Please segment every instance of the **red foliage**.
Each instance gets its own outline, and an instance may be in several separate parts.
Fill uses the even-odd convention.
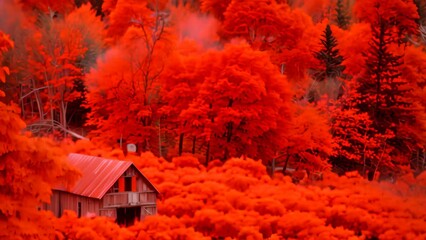
[[[37,238],[43,237],[48,238],[53,236],[53,232],[52,225],[46,225],[43,223],[52,221],[52,216],[43,212],[37,211],[37,207],[50,201],[51,187],[59,182],[65,185],[72,184],[76,179],[78,175],[76,171],[65,162],[65,152],[57,146],[50,139],[36,138],[31,137],[31,134],[21,132],[25,125],[19,116],[19,108],[15,105],[7,105],[2,102],[0,102],[0,194],[0,234],[0,238],[5,239],[10,239],[15,238],[19,239],[32,237]],[[0,33],[0,56],[2,57],[5,51],[14,45],[7,35]],[[5,74],[8,74],[8,68],[0,66],[0,82],[5,82]],[[0,90],[0,97],[3,97],[4,92]]]
[[[149,178],[154,176],[153,180],[165,197],[159,204],[159,216],[153,216],[135,226],[132,230],[145,228],[146,224],[150,226],[157,221],[157,230],[171,237],[175,230],[168,230],[160,225],[165,221],[174,221],[168,224],[179,228],[185,225],[195,235],[200,233],[205,236],[226,237],[252,236],[256,239],[277,236],[288,238],[307,238],[311,236],[318,236],[329,239],[355,238],[360,233],[360,238],[369,237],[389,238],[393,236],[420,237],[425,236],[423,217],[426,213],[421,207],[424,194],[415,190],[423,188],[416,181],[409,183],[413,185],[400,196],[400,191],[406,187],[384,183],[371,183],[364,180],[357,175],[349,175],[340,178],[330,173],[325,174],[325,180],[309,186],[295,185],[288,179],[278,175],[276,179],[270,179],[261,163],[248,159],[231,159],[220,167],[214,167],[207,170],[203,168],[193,168],[192,177],[188,179],[187,167],[171,167],[167,164],[160,173],[153,168],[141,169]],[[166,175],[173,175],[173,187],[170,187],[171,182],[160,180],[156,175],[163,175],[162,179],[171,179]],[[401,178],[401,184],[405,184]]]
[[[232,0],[201,0],[201,10],[205,12],[208,12],[212,14],[218,19],[221,20],[223,20],[225,12]]]
[[[419,160],[426,143],[426,54],[420,38],[416,39],[418,13],[412,0],[359,0],[355,2],[354,15],[359,21],[345,30],[332,26],[346,68],[342,79],[344,95],[334,102],[308,104],[304,100],[311,82],[310,74],[317,64],[314,54],[319,48],[319,39],[326,24],[332,24],[335,1],[233,0],[201,0],[201,13],[181,7],[169,8],[166,0],[104,0],[102,20],[95,16],[88,5],[75,9],[77,1],[19,0],[30,21],[24,21],[25,34],[15,53],[3,59],[3,54],[14,45],[8,37],[0,32],[0,61],[9,63],[15,75],[9,77],[9,67],[0,65],[0,85],[13,90],[25,88],[15,97],[23,109],[38,109],[40,119],[54,120],[59,118],[64,128],[68,128],[67,105],[80,99],[90,111],[86,123],[93,141],[63,142],[61,150],[51,140],[35,138],[21,132],[25,126],[15,105],[0,104],[0,203],[0,238],[115,239],[393,239],[426,239],[426,176],[422,174],[415,178],[407,167],[399,167],[399,172],[406,172],[394,184],[383,182],[368,182],[357,172],[349,172],[340,177],[330,172],[329,160],[372,167],[377,174],[382,166],[393,167],[400,162],[409,163],[414,147],[419,173],[424,167]],[[46,212],[36,210],[39,205],[50,200],[51,185],[60,180],[70,184],[78,174],[63,162],[66,151],[133,161],[159,190],[158,213],[128,228],[122,228],[105,217],[77,218],[73,212],[66,212],[59,220]],[[378,110],[371,106],[375,75],[379,85],[396,80],[389,89],[413,90],[397,100],[412,102],[410,120],[394,117],[406,109],[402,107],[388,115],[393,121],[384,129],[376,114],[367,114],[371,110]],[[293,179],[278,172],[271,179],[265,165],[273,161],[294,168]],[[384,52],[404,56],[403,65],[393,61],[387,69],[374,72]],[[404,154],[397,152],[393,155],[389,144],[397,145],[406,139],[415,140]],[[137,143],[138,153],[125,154],[116,148],[119,144]],[[307,174],[321,173],[324,181],[312,181]],[[7,78],[16,79],[13,85],[3,85]],[[383,99],[389,102],[394,96],[390,94]],[[295,178],[303,179],[299,184],[292,183]],[[366,103],[362,108],[355,107],[360,102]],[[361,81],[365,83],[364,90],[358,86]],[[2,87],[0,97],[6,92]],[[388,76],[397,72],[398,77]],[[395,108],[391,103],[386,109]]]
[[[56,239],[62,240],[65,239],[82,239],[86,240],[93,239],[116,239],[121,240],[134,239],[136,234],[131,231],[124,228],[121,228],[110,219],[103,217],[90,218],[84,217],[79,219],[74,211],[65,211],[61,218],[55,220],[54,223]]]
[[[75,5],[75,1],[73,0],[58,1],[56,0],[19,0],[19,2],[21,2],[23,6],[29,10],[33,10],[35,9],[47,14],[53,15],[56,13],[62,14],[66,14],[70,12],[76,7]]]
[[[151,28],[154,21],[152,17],[153,12],[147,7],[147,1],[130,1],[118,0],[109,17],[109,22],[108,35],[113,38],[117,39],[123,36],[124,34],[130,26],[138,26],[143,25],[147,28]]]
[[[268,159],[280,146],[279,134],[284,132],[283,127],[288,120],[290,91],[288,91],[286,79],[278,74],[274,66],[270,63],[267,54],[258,51],[254,51],[245,43],[225,45],[224,51],[208,53],[205,58],[205,63],[202,70],[204,81],[200,86],[197,97],[191,101],[188,108],[183,110],[180,115],[181,119],[187,122],[186,129],[192,136],[203,139],[208,151],[207,161],[217,158],[226,159],[232,156],[246,155],[255,158]]]
[[[417,11],[417,7],[413,1],[405,0],[360,0],[362,1],[357,1],[354,7],[354,11],[357,18],[373,25],[379,23],[379,21],[385,21],[398,22],[397,26],[400,33],[415,33],[417,26],[415,20],[419,18]]]

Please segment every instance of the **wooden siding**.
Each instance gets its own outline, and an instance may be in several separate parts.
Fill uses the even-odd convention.
[[[78,214],[78,203],[81,202],[81,216],[94,216],[92,215],[99,216],[99,210],[102,204],[101,200],[77,195],[70,193],[61,191],[53,190],[53,193],[51,197],[51,204],[44,204],[42,209],[53,211],[54,215],[58,217],[62,216],[64,210],[72,210]]]
[[[142,176],[137,170],[134,166],[132,166],[121,176],[124,177],[132,177],[136,176],[136,187],[135,192],[155,192],[155,190],[145,177]]]
[[[107,192],[107,194],[112,193],[121,192],[125,192],[124,187],[124,178],[127,177],[134,177],[137,179],[133,180],[132,178],[132,188],[132,192],[144,192],[155,193],[156,191],[145,177],[140,174],[139,173],[134,166],[133,166],[126,170],[123,174],[117,181]],[[116,189],[115,186],[119,186]],[[135,184],[137,186],[133,186]]]
[[[152,205],[148,206],[142,206],[141,209],[142,207],[141,211],[141,215],[140,220],[142,220],[147,216],[151,215],[155,215],[157,214],[157,210],[156,205]]]
[[[139,175],[138,175],[136,180],[137,186],[136,191],[139,192],[155,192],[155,190],[143,176]]]
[[[146,191],[144,192],[140,192],[139,195],[140,202],[145,203],[156,203],[157,194],[154,192],[150,191]]]
[[[116,208],[108,208],[106,209],[100,209],[100,211],[99,215],[101,216],[105,216],[111,218],[115,220],[117,217],[117,213]]]
[[[156,202],[156,193],[154,192],[120,192],[116,193],[110,193],[106,194],[102,200],[103,200],[103,208],[116,207],[124,207],[137,206],[151,204],[155,204]]]

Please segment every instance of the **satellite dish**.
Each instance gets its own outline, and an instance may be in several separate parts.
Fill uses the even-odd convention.
[[[137,148],[135,144],[127,144],[127,151],[129,152],[133,152],[133,153],[137,151]]]

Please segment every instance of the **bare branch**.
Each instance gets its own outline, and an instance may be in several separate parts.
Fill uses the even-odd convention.
[[[38,91],[48,88],[48,86],[45,86],[41,87],[34,89],[20,98],[19,100],[21,101],[25,98],[34,93],[37,91]]]
[[[423,42],[425,42],[426,44],[426,26],[420,25],[419,29],[421,38],[422,38]]]
[[[78,139],[88,140],[87,138],[71,130],[67,129],[63,126],[57,121],[53,120],[54,121],[48,120],[46,121],[41,121],[30,124],[28,124],[26,129],[31,131],[35,133],[35,129],[33,128],[48,128],[49,131],[53,129],[56,129],[68,134]]]

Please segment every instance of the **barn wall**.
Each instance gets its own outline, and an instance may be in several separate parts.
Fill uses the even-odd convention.
[[[155,192],[154,188],[149,183],[142,175],[138,175],[137,178],[137,191],[140,192]]]
[[[105,209],[100,209],[100,216],[105,216],[111,218],[115,220],[117,217],[117,212],[116,208],[103,208]]]
[[[44,204],[42,209],[53,211],[54,215],[58,217],[62,216],[64,210],[72,210],[78,214],[78,203],[81,202],[81,216],[94,216],[92,215],[99,216],[100,214],[99,210],[101,207],[101,201],[98,199],[90,198],[73,194],[66,192],[61,191],[53,190],[53,193],[51,197],[51,204]]]
[[[126,172],[119,178],[130,177],[136,177],[136,192],[144,193],[141,195],[141,199],[147,199],[147,202],[156,202],[156,198],[157,196],[156,191],[154,188],[144,176],[140,174],[138,170],[133,166],[126,170]],[[112,188],[107,192],[110,193],[114,193],[113,188]],[[119,185],[120,179],[119,179],[115,185]]]
[[[156,205],[148,205],[146,206],[141,206],[141,214],[140,219],[141,221],[145,219],[146,216],[155,215],[157,214],[157,210]]]

